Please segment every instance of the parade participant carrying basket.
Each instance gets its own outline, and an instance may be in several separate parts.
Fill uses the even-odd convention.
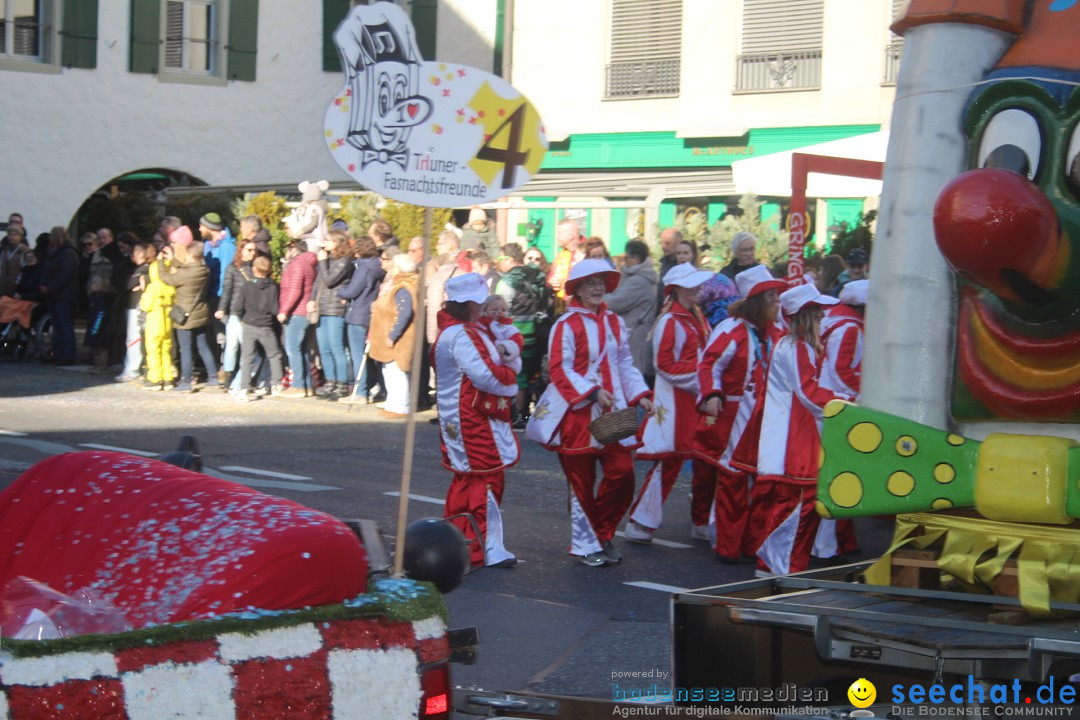
[[[614,290],[620,277],[604,260],[584,259],[572,268],[564,287],[570,299],[566,312],[553,326],[549,342],[549,369],[551,382],[537,404],[526,430],[526,436],[557,452],[568,481],[572,536],[570,552],[588,567],[600,567],[622,559],[612,542],[616,527],[633,500],[634,480],[632,450],[639,444],[633,436],[603,444],[590,432],[590,424],[600,416],[640,405],[649,414],[653,410],[651,394],[639,370],[633,364],[628,343],[629,335],[624,322],[603,304],[603,295]],[[596,482],[596,462],[603,468],[599,487]]]
[[[690,263],[682,263],[669,270],[663,278],[665,296],[670,298],[668,309],[660,318],[652,334],[653,365],[656,369],[655,412],[646,422],[642,438],[644,444],[638,453],[638,459],[654,460],[631,511],[631,518],[626,528],[627,539],[642,543],[651,543],[653,532],[661,526],[664,503],[674,485],[684,461],[693,457],[695,432],[702,419],[697,408],[699,355],[709,334],[709,326],[698,307],[698,296],[701,286],[713,277],[713,273],[699,270]],[[691,506],[699,505],[699,517],[695,519],[696,537],[707,538],[708,510],[712,503],[711,493],[697,492]],[[711,473],[705,472],[703,476],[711,478]]]

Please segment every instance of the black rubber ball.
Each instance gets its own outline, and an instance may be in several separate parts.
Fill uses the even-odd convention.
[[[470,558],[465,539],[461,531],[449,522],[436,518],[425,518],[412,523],[406,528],[403,566],[407,576],[413,579],[431,582],[443,593],[448,593],[459,585],[469,568]]]

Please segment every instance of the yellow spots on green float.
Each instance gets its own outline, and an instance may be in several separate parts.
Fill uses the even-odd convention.
[[[947,443],[953,446],[959,446],[965,443],[967,439],[961,436],[954,434],[948,434],[946,438]]]
[[[909,435],[901,435],[897,440],[895,446],[896,452],[903,457],[910,457],[916,453],[918,449],[918,443],[915,438]]]
[[[829,487],[829,497],[837,506],[848,508],[858,505],[862,498],[864,491],[862,481],[854,472],[844,472],[834,477]]]
[[[889,493],[898,497],[905,497],[913,491],[916,483],[914,477],[908,473],[903,471],[898,471],[891,474],[888,479],[886,487]]]
[[[873,452],[879,447],[883,437],[881,429],[876,425],[870,422],[860,422],[853,426],[848,433],[848,441],[851,447],[857,451],[868,454]]]
[[[829,418],[834,417],[844,410],[844,409],[852,403],[841,400],[832,400],[825,405],[823,412],[824,418]]]
[[[956,476],[956,472],[952,465],[945,463],[938,463],[934,468],[933,473],[935,480],[940,483],[945,484],[952,482]]]
[[[818,470],[820,471],[823,466],[824,466],[826,457],[825,450],[824,446],[819,446]]]
[[[832,516],[825,504],[818,499],[815,503],[815,509],[819,516],[831,520]]]
[[[939,498],[932,501],[931,507],[935,510],[942,510],[947,509],[953,507],[953,502],[945,498]]]

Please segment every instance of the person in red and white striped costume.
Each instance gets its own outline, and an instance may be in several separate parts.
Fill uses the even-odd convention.
[[[713,330],[703,351],[698,373],[700,389],[698,402],[704,417],[695,439],[695,454],[700,464],[695,466],[695,481],[705,486],[704,476],[709,475],[715,489],[711,501],[711,515],[706,516],[714,534],[714,551],[721,560],[731,563],[754,552],[748,529],[751,474],[755,470],[761,411],[770,353],[782,334],[775,322],[779,311],[778,294],[788,286],[785,281],[773,278],[764,265],[757,265],[736,275],[735,282],[742,299],[729,308],[729,316]]]
[[[867,301],[869,280],[854,280],[844,285],[840,292],[840,304],[832,307],[825,313],[821,325],[821,341],[824,348],[821,371],[821,386],[831,390],[844,393],[857,398],[860,391],[863,348],[863,311]],[[858,547],[853,521],[849,519],[821,519],[812,553],[814,557],[825,559],[858,552]]]
[[[465,517],[458,517],[453,521],[470,540],[471,564],[508,568],[518,564],[515,556],[504,548],[500,506],[504,488],[505,470],[519,460],[519,447],[510,425],[510,407],[517,390],[516,376],[521,366],[520,355],[503,359],[485,328],[478,324],[488,293],[486,281],[474,272],[452,277],[445,285],[447,300],[438,318],[440,332],[431,353],[436,376],[436,388],[443,466],[455,472],[445,501],[444,517],[471,513],[479,529],[480,538]]]
[[[699,270],[688,262],[672,267],[664,276],[665,295],[670,299],[667,311],[660,318],[652,333],[653,365],[656,369],[654,396],[654,414],[646,421],[637,460],[656,460],[648,473],[631,510],[631,517],[625,529],[627,540],[648,544],[662,520],[663,506],[685,461],[693,457],[695,435],[701,417],[697,410],[699,357],[709,333],[709,326],[697,305],[700,286],[712,278],[713,273]],[[706,500],[704,519],[698,524],[707,533],[707,510],[711,497]]]
[[[793,573],[806,569],[820,519],[815,510],[816,489],[820,455],[820,429],[824,406],[833,399],[851,400],[852,395],[827,389],[820,384],[819,359],[822,352],[819,329],[823,306],[837,304],[839,300],[821,294],[815,286],[806,284],[790,289],[780,296],[781,307],[789,325],[789,334],[777,343],[770,360],[758,456],[758,482],[771,482],[763,506],[764,532],[757,554],[759,576]]]
[[[629,333],[621,318],[607,309],[602,297],[616,288],[620,275],[603,260],[585,259],[574,265],[564,286],[570,300],[565,314],[554,324],[549,337],[549,372],[551,382],[536,406],[526,428],[526,436],[543,444],[547,449],[557,451],[569,485],[572,540],[570,552],[588,567],[601,567],[622,559],[611,542],[617,526],[633,500],[635,482],[632,452],[639,444],[635,436],[601,446],[589,431],[589,423],[603,414],[637,405],[650,414],[653,410],[650,391],[638,369],[634,366],[629,347]],[[596,487],[596,462],[600,463],[604,477]]]

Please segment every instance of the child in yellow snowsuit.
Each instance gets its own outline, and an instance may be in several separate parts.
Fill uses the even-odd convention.
[[[144,337],[147,369],[146,381],[143,386],[146,390],[161,390],[174,384],[176,375],[172,360],[172,322],[169,316],[175,289],[159,280],[158,265],[152,258],[148,258],[149,268],[149,282],[140,300],[140,309],[146,313]]]

